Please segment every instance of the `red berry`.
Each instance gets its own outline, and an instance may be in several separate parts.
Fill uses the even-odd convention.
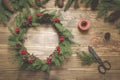
[[[47,58],[46,63],[46,64],[50,64],[52,59],[53,58]]]
[[[23,55],[26,55],[27,53],[27,51],[25,50],[21,50],[21,52],[19,52]]]
[[[33,62],[33,60],[28,60],[28,61],[31,65]]]
[[[59,18],[54,18],[53,21],[55,22],[59,22],[60,21]]]
[[[60,46],[58,46],[57,49],[57,51],[60,51]]]
[[[42,16],[42,14],[38,13],[35,15],[38,17]]]
[[[32,21],[32,16],[29,16],[28,19],[31,23]]]
[[[60,37],[59,39],[60,41],[64,41],[66,39],[64,37]]]
[[[58,45],[57,50],[60,55],[60,46],[59,47]]]
[[[15,33],[19,33],[20,31],[19,27],[18,29],[17,27],[15,30]]]

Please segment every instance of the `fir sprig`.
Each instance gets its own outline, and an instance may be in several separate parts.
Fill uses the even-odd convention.
[[[96,62],[96,60],[94,56],[83,51],[82,53],[78,52],[77,53],[77,54],[82,61],[82,64],[85,65],[90,65]]]
[[[72,4],[74,0],[68,0],[66,5],[64,11],[67,11],[70,7]]]

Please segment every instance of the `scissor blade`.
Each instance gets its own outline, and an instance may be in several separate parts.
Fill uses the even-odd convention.
[[[100,64],[102,61],[99,56],[98,56],[94,50],[91,46],[88,46],[89,51],[96,59]]]

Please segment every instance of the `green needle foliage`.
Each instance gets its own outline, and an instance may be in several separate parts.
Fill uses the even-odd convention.
[[[4,24],[4,25],[10,20],[10,16],[14,13],[17,13],[15,12],[20,11],[21,12],[23,8],[27,8],[28,9],[32,7],[32,8],[36,9],[43,6],[45,4],[50,0],[39,0],[40,2],[40,6],[36,4],[38,3],[35,2],[35,0],[11,0],[5,1],[7,2],[3,4],[3,1],[5,0],[0,0],[0,23]],[[14,11],[10,12],[12,11],[8,10],[12,7]],[[8,7],[9,9],[7,9]]]
[[[80,8],[79,7],[79,0],[75,0],[74,5],[74,9]]]
[[[68,0],[66,5],[64,11],[67,11],[70,7],[72,4],[74,0]]]
[[[77,53],[78,57],[82,60],[82,64],[85,65],[90,65],[96,62],[96,60],[94,56],[83,51],[82,53],[78,52]]]

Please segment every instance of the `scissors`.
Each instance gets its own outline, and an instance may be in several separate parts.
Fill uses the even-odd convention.
[[[94,56],[97,61],[99,65],[98,67],[98,71],[102,74],[105,74],[107,70],[110,70],[111,68],[111,64],[107,61],[102,61],[100,57],[99,57],[91,46],[88,46],[89,52]]]

